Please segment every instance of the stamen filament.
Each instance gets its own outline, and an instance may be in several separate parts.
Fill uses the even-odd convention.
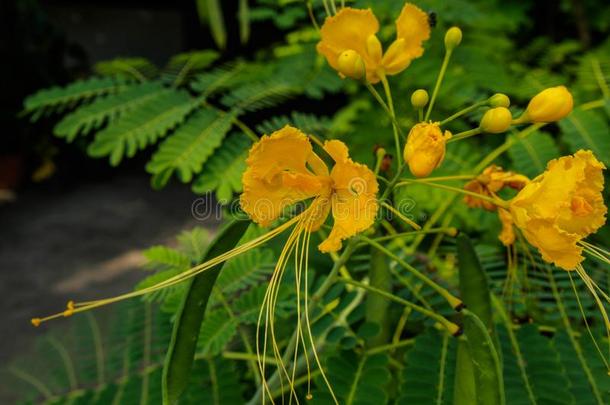
[[[459,193],[472,196],[492,203],[493,204],[503,208],[509,208],[509,202],[496,198],[491,197],[476,193],[460,188],[430,182],[426,181],[421,181],[418,179],[408,179],[396,184],[396,187],[404,186],[415,183],[416,184],[423,184],[427,185],[431,187],[442,189]]]
[[[416,223],[415,222],[404,215],[399,211],[390,205],[383,201],[381,205],[393,213],[400,219],[407,224],[417,230],[421,230],[421,226]]]

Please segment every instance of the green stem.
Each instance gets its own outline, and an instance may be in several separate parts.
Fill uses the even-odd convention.
[[[398,165],[399,170],[403,166],[402,159],[402,151],[399,133],[399,127],[396,121],[395,113],[391,91],[387,78],[384,74],[380,74],[381,80],[384,89],[389,109],[392,118],[393,130],[396,152],[396,158]]]
[[[366,354],[371,355],[403,347],[412,345],[415,343],[415,339],[405,339],[407,340],[403,340],[385,345],[376,347],[371,349],[367,350]]]
[[[380,105],[384,110],[393,123],[397,128],[401,136],[405,136],[404,135],[396,119],[392,114],[388,106],[379,93],[369,82],[365,81],[365,85]]]
[[[477,173],[481,171],[485,168],[491,163],[499,156],[505,152],[513,146],[516,142],[525,138],[546,124],[544,123],[537,123],[529,126],[521,131],[515,136],[507,139],[503,144],[499,146],[495,149],[489,154],[475,167],[474,172]]]
[[[482,106],[484,106],[488,105],[489,101],[488,99],[481,101],[480,101],[455,113],[439,123],[442,126],[446,124],[463,115],[473,111]]]
[[[599,62],[598,58],[593,57],[591,60],[592,69],[596,78],[596,79],[604,97],[605,98],[610,98],[610,89],[607,84],[605,80],[604,75]]]
[[[475,128],[457,134],[453,136],[448,140],[447,139],[447,143],[450,143],[464,139],[470,138],[471,137],[482,133],[482,132],[481,128]]]
[[[434,183],[424,181],[420,181],[415,179],[409,179],[397,184],[396,187],[404,186],[410,184],[424,184],[434,188],[437,188],[455,192],[475,197],[491,203],[500,207],[505,208],[509,208],[509,202],[496,198],[486,196],[460,188]]]
[[[602,107],[606,104],[604,99],[600,99],[600,100],[591,101],[580,105],[579,108],[581,110],[588,110]]]
[[[418,108],[418,120],[419,122],[423,122],[424,120],[424,115],[423,108]]]
[[[390,300],[411,308],[414,310],[435,320],[444,326],[452,335],[457,334],[460,330],[459,326],[448,320],[444,317],[427,309],[403,299],[395,295],[357,281],[350,279],[337,278],[340,281],[380,295]]]
[[[421,230],[405,232],[379,237],[371,239],[376,242],[382,242],[387,240],[391,240],[405,236],[408,236],[422,234],[427,234],[444,233],[450,236],[455,236],[457,232],[456,228],[452,227],[442,227],[440,228],[432,228],[425,230]]]
[[[441,85],[443,79],[450,59],[452,52],[451,50],[447,50],[444,57],[442,64],[433,92],[424,120],[427,121],[429,120],[433,107]]]
[[[252,361],[256,362],[259,358],[257,356],[251,353],[230,352],[228,351],[222,353],[222,357],[229,359],[237,360],[241,360],[250,362]],[[278,363],[276,359],[268,357],[262,358],[262,355],[261,358],[264,362],[268,364],[277,365]],[[259,372],[257,368],[257,373]]]
[[[436,283],[405,261],[379,243],[362,235],[361,239],[375,248],[379,250],[402,266],[420,280],[432,288],[448,301],[452,308],[457,309],[462,307],[462,301],[454,296],[447,290]]]

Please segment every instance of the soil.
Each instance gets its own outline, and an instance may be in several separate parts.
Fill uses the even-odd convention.
[[[197,198],[186,185],[175,185],[158,192],[151,190],[148,179],[144,176],[129,175],[97,183],[80,186],[59,193],[46,190],[32,190],[18,194],[15,200],[0,207],[0,335],[0,367],[8,365],[12,359],[28,351],[32,346],[35,338],[43,333],[49,326],[44,324],[38,328],[31,327],[30,319],[63,310],[68,299],[81,300],[113,295],[131,290],[136,282],[144,276],[141,267],[144,261],[140,251],[155,244],[172,243],[179,231],[197,226],[216,227],[216,220],[199,220],[193,217],[191,207]],[[0,387],[0,403],[10,403],[7,387]]]

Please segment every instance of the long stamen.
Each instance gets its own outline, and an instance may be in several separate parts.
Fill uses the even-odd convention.
[[[322,366],[318,356],[310,325],[309,315],[309,311],[308,288],[308,259],[309,249],[307,249],[305,253],[305,313],[306,327],[312,349],[313,355],[322,377],[333,398],[335,403],[338,405],[339,403],[330,383]],[[306,236],[307,240],[307,246],[309,246],[309,242],[311,234],[309,231]],[[311,399],[311,394],[309,394],[308,399]]]
[[[594,280],[592,280],[584,270],[581,265],[576,266],[576,271],[587,287],[592,294],[597,305],[599,309],[605,324],[606,330],[608,337],[608,344],[609,356],[610,354],[610,320],[608,317],[608,315],[603,303],[598,296],[597,291],[598,287]]]
[[[598,344],[592,332],[583,307],[575,284],[570,271],[568,274],[577,302],[580,311],[587,330],[589,335],[605,366],[610,374],[610,366],[607,361]]]
[[[31,322],[35,327],[41,323],[49,320],[68,316],[128,299],[148,294],[161,289],[172,286],[187,280],[211,268],[262,244],[277,236],[302,218],[301,216],[297,216],[265,234],[229,251],[164,281],[143,289],[120,295],[115,297],[91,301],[81,302],[74,302],[70,301],[68,306],[65,311],[41,318],[33,318]]]

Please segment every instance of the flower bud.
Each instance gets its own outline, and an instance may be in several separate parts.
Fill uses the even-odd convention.
[[[573,110],[573,99],[571,94],[565,86],[559,86],[548,88],[539,93],[531,99],[525,112],[523,120],[535,123],[545,123],[557,121],[568,115]]]
[[[508,96],[502,93],[496,93],[488,99],[488,102],[491,107],[503,107],[508,108],[510,105],[510,100]]]
[[[429,100],[428,92],[426,90],[422,89],[418,89],[413,92],[411,96],[411,103],[415,109],[420,109],[424,108],[427,104]]]
[[[406,145],[404,151],[404,158],[407,163],[412,174],[417,177],[426,177],[436,168],[441,164],[444,158],[445,154],[446,141],[451,137],[451,133],[447,130],[443,134],[438,123],[419,123],[412,127],[409,133]]]
[[[339,55],[337,62],[339,73],[346,77],[349,77],[355,79],[360,79],[364,77],[366,68],[364,62],[362,58],[356,51],[352,50],[346,50]]]
[[[461,43],[462,37],[462,32],[460,28],[456,27],[452,27],[446,32],[444,40],[445,46],[447,51],[451,51],[455,48]]]
[[[504,107],[495,107],[497,108],[492,108],[487,111],[482,118],[480,123],[480,127],[484,132],[493,133],[501,133],[506,131],[511,125],[512,120],[512,116],[511,111]]]

